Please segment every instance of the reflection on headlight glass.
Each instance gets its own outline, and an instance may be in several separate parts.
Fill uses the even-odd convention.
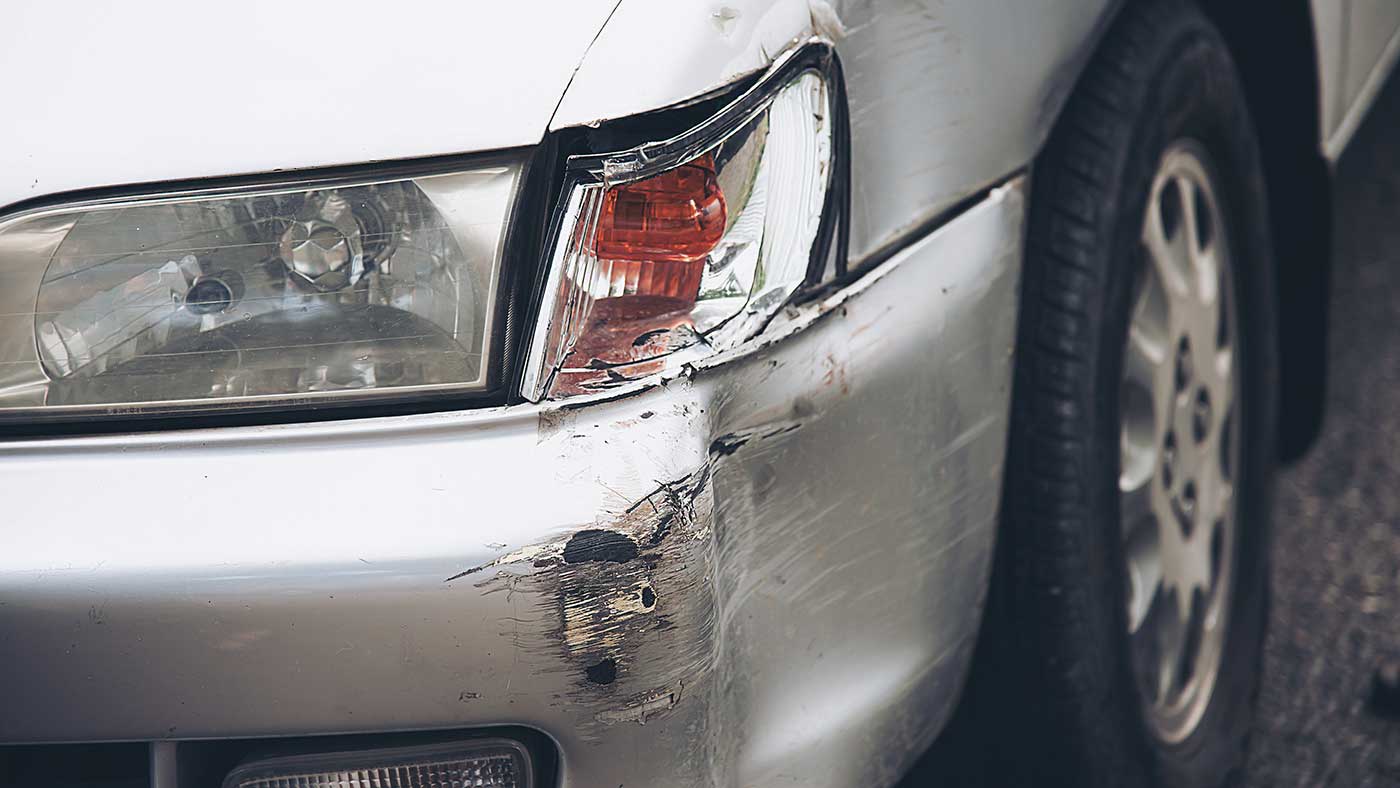
[[[0,300],[0,387],[0,413],[37,408],[170,410],[186,405],[242,406],[301,399],[484,388],[503,235],[519,169],[510,165],[396,181],[104,205],[42,214],[0,227],[0,282],[8,286]]]

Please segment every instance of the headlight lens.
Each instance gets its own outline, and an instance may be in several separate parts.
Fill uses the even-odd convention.
[[[527,399],[556,398],[613,387],[751,337],[809,277],[823,251],[823,223],[834,219],[826,209],[835,171],[833,97],[824,75],[810,68],[755,89],[706,123],[678,138],[620,153],[570,158],[540,322],[536,328],[523,381]]]
[[[388,180],[328,183],[99,203],[24,214],[0,225],[0,417],[261,407],[338,399],[482,391],[489,382],[504,233],[520,173],[518,162],[496,162],[465,171]]]

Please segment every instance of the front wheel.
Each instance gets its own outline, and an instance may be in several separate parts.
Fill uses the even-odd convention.
[[[1193,5],[1176,0],[1155,0],[1126,7],[1084,76],[1035,168],[1023,289],[1003,528],[990,626],[1018,704],[1019,742],[1032,748],[1030,784],[1090,786],[1222,786],[1241,771],[1257,691],[1268,595],[1269,508],[1276,376],[1272,261],[1257,144],[1230,56],[1221,35]]]

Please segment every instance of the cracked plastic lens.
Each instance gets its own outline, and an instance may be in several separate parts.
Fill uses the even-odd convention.
[[[775,93],[764,108],[710,146],[668,169],[628,181],[577,184],[567,196],[560,248],[555,251],[555,291],[542,321],[537,362],[550,368],[541,372],[542,391],[528,393],[559,397],[606,389],[661,370],[670,363],[732,345],[755,334],[805,280],[817,238],[832,168],[831,100],[822,77],[806,71]]]
[[[503,232],[519,169],[511,164],[464,172],[390,181],[117,202],[36,213],[0,227],[0,416],[263,406],[298,401],[483,389]]]

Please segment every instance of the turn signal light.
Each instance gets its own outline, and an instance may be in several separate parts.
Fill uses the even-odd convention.
[[[703,259],[721,239],[725,224],[726,206],[716,174],[714,156],[707,153],[680,167],[638,182],[610,188],[605,196],[595,250],[600,258],[624,260],[658,260],[688,262]]]
[[[528,400],[565,397],[617,387],[736,345],[759,332],[815,271],[841,255],[831,247],[842,215],[833,210],[837,167],[835,130],[845,124],[827,80],[835,78],[834,55],[826,45],[812,44],[783,57],[766,77],[705,121],[674,137],[615,152],[573,156],[567,159],[564,188],[552,234],[549,268],[521,389]]]
[[[658,297],[694,303],[707,256],[723,237],[726,220],[725,200],[717,178],[713,154],[707,153],[688,163],[639,182],[613,187],[604,194],[594,252],[607,275],[595,281],[606,289],[592,293],[598,299],[633,295]]]

